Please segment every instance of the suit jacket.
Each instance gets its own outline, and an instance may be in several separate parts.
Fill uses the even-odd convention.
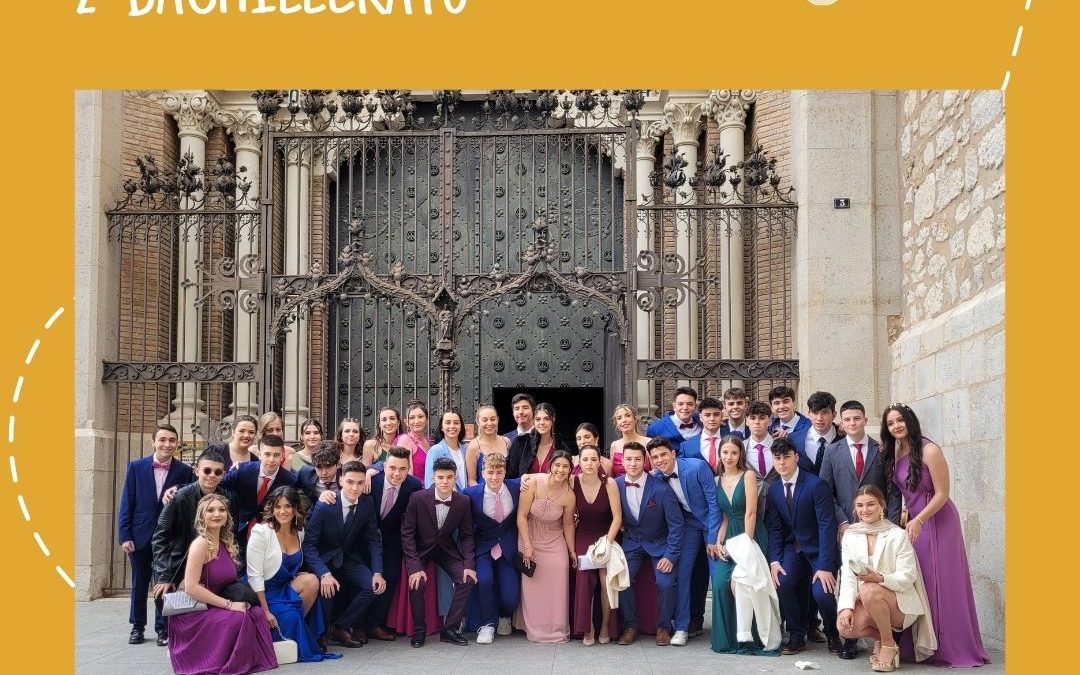
[[[702,434],[699,434],[683,441],[680,445],[675,446],[675,453],[677,457],[700,460],[704,463],[708,464],[706,456],[701,453]],[[722,429],[717,432],[717,464],[719,464],[719,457],[720,441],[724,436]],[[710,468],[715,470],[715,466]]]
[[[862,485],[875,485],[887,495],[886,516],[892,522],[899,524],[901,508],[900,492],[895,490],[893,495],[888,494],[884,462],[878,442],[867,435],[868,444],[864,449],[865,455],[863,474],[861,480],[856,477],[854,464],[850,452],[847,437],[843,435],[826,448],[824,457],[818,476],[827,484],[834,499],[836,523],[851,523],[858,522],[852,505],[857,491]]]
[[[301,468],[297,474],[296,488],[302,492],[310,501],[313,506],[317,501],[322,492],[318,489],[319,479],[314,466],[310,465],[306,465]],[[340,489],[340,485],[337,485],[335,490]]]
[[[129,462],[122,493],[118,517],[118,529],[119,543],[133,541],[136,549],[143,549],[149,545],[163,506],[157,491],[153,467],[154,457],[150,455]],[[194,481],[194,473],[190,466],[173,458],[167,471],[162,492],[173,486],[184,486]]]
[[[532,464],[537,455],[538,434],[532,432],[517,436],[512,442],[508,452],[506,463],[506,479],[519,478],[532,472]],[[560,450],[570,453],[569,448],[556,436],[554,445],[551,451]]]
[[[733,432],[727,422],[722,425],[718,433],[720,438],[733,434],[738,436],[744,440],[749,437],[749,431],[744,418],[743,431],[739,432]]]
[[[676,462],[676,472],[680,486],[690,508],[683,512],[684,527],[700,531],[706,544],[712,544],[716,542],[721,516],[717,500],[717,486],[714,475],[707,462],[696,459],[678,458]],[[663,482],[662,472],[658,469],[652,474]]]
[[[807,471],[820,476],[820,472],[814,465],[814,456],[816,456],[816,449],[811,457],[806,455],[806,443],[810,436],[811,425],[803,436],[802,444],[797,447],[799,466],[800,470]],[[833,422],[834,438],[834,442],[838,441],[845,438],[845,433]],[[826,447],[832,444],[827,442]]]
[[[263,505],[257,501],[261,462],[249,461],[242,464],[226,473],[219,485],[223,488],[231,491],[236,495],[238,516],[236,527],[237,533],[241,541],[246,541],[247,528],[250,520],[258,515]],[[269,495],[275,488],[283,486],[295,486],[297,481],[296,475],[288,469],[280,468],[265,494]]]
[[[798,455],[800,464],[800,470],[804,470],[815,474],[812,463],[807,464],[805,455],[803,451],[807,434],[812,426],[810,419],[796,412],[794,423],[794,428],[788,432],[787,438],[791,440],[794,445]],[[770,432],[780,429],[781,425],[779,419],[775,417],[771,420],[769,427]]]
[[[675,564],[681,551],[682,533],[685,525],[682,508],[671,488],[666,485],[664,481],[652,476],[645,481],[641,503],[639,518],[634,518],[629,508],[626,496],[626,475],[616,478],[622,504],[623,522],[622,548],[627,554],[642,547],[652,557],[663,557]]]
[[[381,506],[386,483],[384,473],[380,473],[371,480],[371,496],[376,512],[377,521],[382,534],[383,546],[384,567],[392,575],[398,575],[403,557],[401,538],[401,521],[411,497],[414,493],[423,489],[422,483],[415,476],[408,474],[400,486],[394,505],[385,518],[381,517]]]
[[[669,412],[662,417],[654,421],[647,427],[646,434],[649,438],[664,437],[668,438],[671,443],[673,448],[678,448],[685,440],[682,434],[673,420],[672,414]],[[695,436],[700,433],[700,418],[696,411],[692,416],[692,421],[697,424],[699,428]]]
[[[281,567],[283,554],[276,532],[268,524],[258,522],[249,534],[246,552],[247,582],[254,592],[265,591],[265,580],[273,578]],[[305,530],[297,531],[302,551],[305,537]]]
[[[796,548],[809,559],[815,572],[823,570],[835,573],[838,565],[837,532],[833,499],[827,484],[811,473],[799,471],[793,492],[793,509],[789,509],[786,501],[784,480],[778,480],[768,488],[765,517],[769,538],[768,562],[782,562],[784,550],[789,547]]]
[[[306,534],[303,544],[305,562],[319,578],[330,571],[328,567],[336,558],[341,557],[340,568],[352,565],[366,565],[374,574],[383,572],[382,539],[376,519],[377,508],[369,495],[360,495],[356,508],[346,527],[342,504],[342,496],[339,489],[335,504],[318,503],[309,517],[305,528]]]
[[[500,543],[504,555],[510,555],[517,550],[518,533],[516,519],[520,495],[520,479],[512,479],[503,481],[511,496],[513,507],[505,516],[501,524],[484,514],[485,483],[480,483],[468,488],[463,492],[471,501],[475,548],[475,555],[479,557],[489,553],[496,543]]]
[[[439,528],[435,508],[435,487],[414,492],[410,498],[401,525],[401,538],[407,573],[411,575],[424,570],[424,560],[437,548],[450,558],[463,561],[465,569],[475,569],[475,557],[471,501],[464,494],[455,491],[451,495],[451,503],[443,527]]]
[[[182,565],[191,543],[196,535],[194,527],[197,505],[203,496],[201,488],[197,483],[192,483],[178,490],[171,501],[162,509],[152,539],[153,563],[152,562],[154,583],[168,583],[177,578],[177,573]],[[237,521],[237,501],[234,494],[230,491],[222,489],[220,485],[215,492],[223,496],[229,503],[229,509],[235,525]]]

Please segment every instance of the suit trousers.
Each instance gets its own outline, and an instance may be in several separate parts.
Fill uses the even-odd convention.
[[[637,628],[636,600],[633,583],[643,564],[649,562],[653,567],[658,596],[657,628],[664,628],[670,630],[676,603],[676,581],[677,567],[670,573],[662,573],[655,567],[663,557],[651,557],[644,548],[639,548],[625,554],[631,586],[620,592],[619,599],[620,611],[623,623],[627,627]]]
[[[676,580],[675,587],[676,599],[673,620],[675,631],[688,631],[691,620],[692,594],[697,558],[704,547],[702,531],[692,527],[684,527],[681,549],[675,571]],[[704,581],[707,589],[708,579]],[[705,610],[702,605],[702,615]]]
[[[388,613],[394,597],[395,592],[402,579],[402,556],[400,552],[389,552],[385,547],[383,553],[384,577],[386,584],[385,592],[374,597],[368,617],[367,629],[386,625]]]
[[[469,596],[475,584],[471,579],[464,583],[462,581],[465,567],[463,561],[449,557],[446,553],[439,549],[435,549],[426,556],[421,556],[421,564],[426,565],[429,561],[433,561],[442,569],[446,571],[454,582],[453,587],[454,591],[452,601],[444,621],[444,626],[449,630],[456,630],[462,621]],[[424,591],[426,583],[436,583],[436,579],[428,579],[416,589],[409,588],[409,599],[414,625],[414,632],[427,633],[425,618],[425,604]],[[403,583],[407,583],[407,579],[402,579]]]
[[[480,626],[494,626],[500,617],[512,617],[520,601],[520,577],[508,556],[504,555],[497,560],[492,560],[490,553],[485,553],[476,559],[478,580],[476,590],[480,613]]]
[[[368,566],[353,562],[349,562],[339,568],[330,567],[330,572],[341,586],[333,598],[324,598],[320,596],[327,627],[335,627],[348,629],[365,627],[364,621],[375,596],[372,587],[372,572]]]
[[[695,559],[690,588],[690,616],[689,625],[698,628],[703,626],[707,598],[713,562],[708,556],[704,544],[702,544]]]
[[[129,556],[131,566],[132,586],[130,599],[129,620],[133,627],[144,629],[147,621],[147,602],[149,587],[152,580],[152,547],[148,544],[145,548],[134,550]],[[155,615],[154,628],[157,633],[164,633],[166,629],[166,617],[162,616],[163,599],[157,597],[154,601],[155,609]]]
[[[788,632],[794,638],[805,638],[808,628],[806,620],[809,604],[808,599],[812,595],[816,603],[824,624],[823,630],[829,637],[838,635],[836,624],[837,607],[836,596],[824,590],[820,581],[812,581],[814,570],[809,559],[802,553],[789,546],[785,548],[781,564],[786,573],[780,576],[780,585],[778,589],[779,602],[782,616],[787,625]]]

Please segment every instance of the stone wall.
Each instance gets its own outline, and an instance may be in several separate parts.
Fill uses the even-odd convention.
[[[1004,104],[1000,91],[902,91],[898,122],[902,192],[902,309],[899,334],[892,346],[892,388],[895,399],[909,404],[919,416],[925,434],[941,444],[950,467],[950,495],[960,511],[981,628],[987,647],[1004,644],[1004,442],[1004,218]]]

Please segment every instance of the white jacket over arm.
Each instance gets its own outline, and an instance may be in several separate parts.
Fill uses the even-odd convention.
[[[280,568],[282,563],[282,551],[275,531],[266,524],[259,523],[250,531],[246,550],[247,578],[249,586],[256,592],[261,592],[265,590],[265,580],[273,578]],[[301,529],[298,533],[301,546],[304,538],[304,533]]]

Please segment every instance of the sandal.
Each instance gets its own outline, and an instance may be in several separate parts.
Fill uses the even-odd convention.
[[[881,640],[874,640],[873,648],[869,656],[870,663],[871,667],[876,663],[878,654],[880,650],[881,646]]]
[[[601,644],[608,644],[610,641],[610,633],[608,627],[601,627],[601,631],[598,636],[597,641]]]
[[[583,646],[591,646],[595,644],[595,640],[593,634],[586,634],[583,638]]]
[[[899,669],[899,646],[895,644],[893,645],[881,645],[878,655],[888,655],[891,657],[886,661],[879,659],[874,660],[871,665],[871,669],[875,672],[892,672]]]

